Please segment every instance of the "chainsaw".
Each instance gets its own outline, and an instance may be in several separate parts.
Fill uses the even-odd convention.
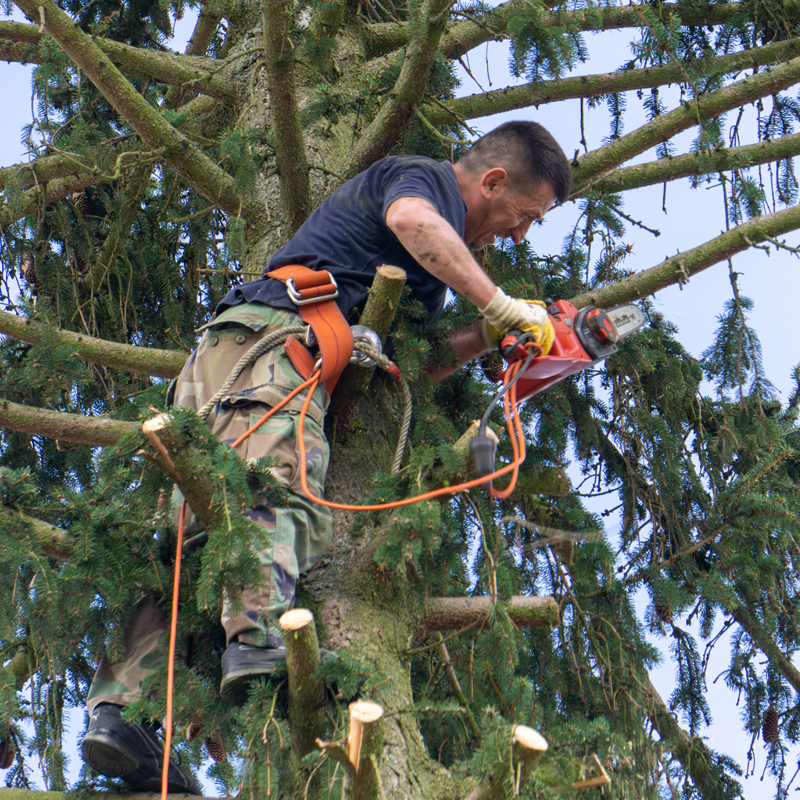
[[[548,355],[538,355],[524,344],[532,339],[531,334],[513,330],[503,338],[500,344],[500,351],[509,366],[523,359],[527,362],[513,380],[516,387],[516,398],[518,403],[539,394],[568,377],[596,364],[617,352],[618,342],[641,330],[647,322],[641,308],[631,303],[606,310],[590,305],[579,310],[567,300],[559,300],[548,304],[547,308],[556,335]],[[511,386],[510,381],[495,397],[481,421],[479,434],[471,441],[470,450],[478,476],[483,477],[494,471],[496,441],[486,433],[488,418],[497,403]]]
[[[555,339],[548,355],[533,357],[518,379],[516,393],[518,402],[536,395],[568,377],[598,363],[617,351],[617,343],[642,329],[646,323],[646,318],[640,308],[632,303],[605,310],[590,305],[579,310],[567,300],[560,300],[549,304],[547,309],[555,331]],[[500,350],[506,361],[510,364],[527,357],[529,351],[523,346],[523,335],[518,331],[512,331],[501,340]]]

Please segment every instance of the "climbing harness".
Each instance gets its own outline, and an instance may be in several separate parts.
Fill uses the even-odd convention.
[[[410,389],[397,366],[383,354],[379,337],[366,326],[349,326],[334,301],[338,294],[338,287],[329,273],[292,265],[270,272],[269,277],[283,281],[305,325],[287,327],[263,337],[243,355],[214,395],[197,412],[204,421],[227,394],[244,370],[271,349],[282,345],[303,381],[267,412],[231,445],[235,449],[270,418],[304,390],[308,389],[298,422],[299,475],[303,491],[313,503],[340,510],[367,511],[388,510],[485,485],[490,494],[499,499],[507,498],[514,490],[520,466],[525,458],[525,440],[517,406],[516,385],[531,360],[541,350],[532,338],[520,340],[520,346],[525,348],[526,359],[513,362],[506,371],[503,385],[482,419],[478,441],[485,440],[488,417],[502,398],[513,457],[509,464],[494,471],[494,441],[491,447],[491,467],[484,451],[481,461],[475,447],[470,449],[481,477],[452,486],[444,487],[403,500],[371,505],[354,505],[337,503],[315,496],[308,485],[305,466],[304,422],[316,388],[324,381],[329,394],[344,369],[350,362],[365,367],[379,366],[400,384],[404,402],[403,417],[391,473],[399,473],[410,428],[412,401]],[[166,698],[165,740],[161,798],[167,800],[169,756],[172,737],[172,719],[180,569],[187,506],[185,498],[181,505],[177,540],[171,616]],[[509,485],[503,490],[493,489],[491,481],[510,472],[512,476]],[[319,347],[320,357],[315,361],[304,344]]]

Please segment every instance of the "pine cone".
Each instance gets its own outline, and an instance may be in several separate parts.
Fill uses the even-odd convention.
[[[12,741],[9,739],[0,739],[0,769],[5,770],[9,769],[13,765],[15,758],[15,750]]]
[[[671,609],[669,603],[664,604],[656,603],[654,611],[663,624],[671,624],[673,620]]]
[[[37,294],[39,286],[38,279],[35,267],[35,261],[32,253],[28,252],[23,254],[21,265],[21,271],[24,279],[30,288],[33,294]]]
[[[483,356],[480,361],[480,365],[483,373],[487,380],[493,383],[498,383],[506,367],[505,363],[501,355],[497,352],[493,352]]]
[[[85,260],[77,250],[73,250],[74,263],[78,274],[81,277],[85,276],[88,271],[88,266]]]
[[[190,742],[194,741],[201,733],[203,728],[203,721],[192,721],[189,725],[186,736],[187,740]]]
[[[771,745],[778,739],[779,717],[777,710],[770,704],[764,715],[762,723],[762,737],[764,742]]]
[[[210,757],[217,763],[223,763],[227,761],[227,756],[221,737],[218,735],[213,738],[209,737],[204,739],[204,745]]]
[[[90,205],[88,197],[85,191],[80,191],[72,194],[70,198],[82,215],[86,216],[90,209]]]

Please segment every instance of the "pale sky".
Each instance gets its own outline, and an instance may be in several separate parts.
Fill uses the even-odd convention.
[[[626,239],[634,249],[624,266],[644,270],[661,262],[665,256],[694,247],[718,235],[725,228],[721,188],[717,185],[690,191],[687,179],[667,186],[666,215],[662,210],[662,186],[636,190],[625,195],[624,211],[647,226],[661,231],[660,238],[628,225]],[[789,321],[797,316],[794,285],[800,261],[786,252],[768,254],[752,249],[733,258],[741,294],[755,300],[752,322],[761,340],[766,375],[785,402],[791,390],[790,372],[800,357],[792,337],[787,336]],[[727,265],[722,263],[691,279],[680,291],[676,286],[658,293],[655,306],[680,328],[679,339],[695,357],[711,344],[719,313],[731,295]],[[743,735],[734,696],[715,677],[727,665],[728,645],[725,637],[714,653],[708,675],[708,696],[715,722],[705,733],[712,748],[728,753],[744,767],[750,738]],[[30,66],[0,63],[5,122],[0,129],[0,167],[26,160],[20,141],[21,126],[31,121]],[[485,132],[509,118],[536,119],[553,133],[569,157],[580,149],[580,100],[575,100],[476,121],[474,126]],[[586,37],[593,59],[571,74],[589,74],[614,71],[628,54],[632,30]],[[558,253],[578,214],[578,204],[570,203],[549,213],[542,227],[533,226],[529,238],[537,254]],[[485,88],[489,77],[495,87],[506,83],[507,59],[501,44],[489,50],[490,76],[486,72],[486,47],[481,47],[471,56],[472,71]],[[589,150],[600,146],[609,131],[609,115],[605,105],[593,110],[584,109]],[[762,800],[773,784],[759,781],[766,756],[760,739],[756,744],[756,775],[744,783],[746,800]],[[646,120],[634,93],[630,93],[625,132],[630,132]],[[654,681],[666,700],[674,683],[670,664],[654,672]],[[677,139],[679,152],[685,150],[696,131],[689,131]],[[177,38],[185,41],[191,31],[191,20],[181,22]],[[464,76],[463,93],[471,94],[478,90],[471,78]],[[785,236],[789,245],[800,246],[800,233]],[[678,92],[661,91],[667,107]],[[73,780],[81,765],[76,754],[70,772]],[[656,157],[651,150],[636,161],[649,161]],[[659,640],[656,644],[665,652],[671,641]],[[80,715],[72,727],[81,728]],[[790,751],[789,760],[798,754]]]

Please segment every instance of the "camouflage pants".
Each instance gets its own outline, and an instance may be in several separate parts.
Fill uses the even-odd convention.
[[[262,583],[241,593],[238,614],[227,601],[221,617],[228,643],[236,640],[263,647],[283,644],[277,619],[293,605],[297,578],[316,563],[332,539],[331,512],[304,498],[300,484],[297,446],[297,423],[304,396],[302,392],[236,449],[247,462],[269,455],[281,462],[270,470],[290,494],[286,507],[274,508],[257,501],[245,516],[257,523],[263,532],[259,555],[262,566]],[[197,410],[212,397],[244,353],[261,338],[277,330],[302,323],[295,313],[262,305],[245,304],[228,310],[204,328],[204,336],[177,379],[174,404]],[[124,658],[117,663],[102,659],[90,688],[87,704],[90,713],[101,701],[125,705],[140,698],[143,683],[154,673],[166,650],[165,637],[168,631],[168,611],[151,598],[142,598],[126,628]],[[206,419],[210,427],[222,441],[230,444],[302,381],[281,347],[264,354],[241,374],[228,394]],[[329,452],[322,425],[329,398],[324,388],[318,387],[305,420],[306,474],[313,493],[322,496]],[[186,536],[201,532],[192,512],[187,513]]]

